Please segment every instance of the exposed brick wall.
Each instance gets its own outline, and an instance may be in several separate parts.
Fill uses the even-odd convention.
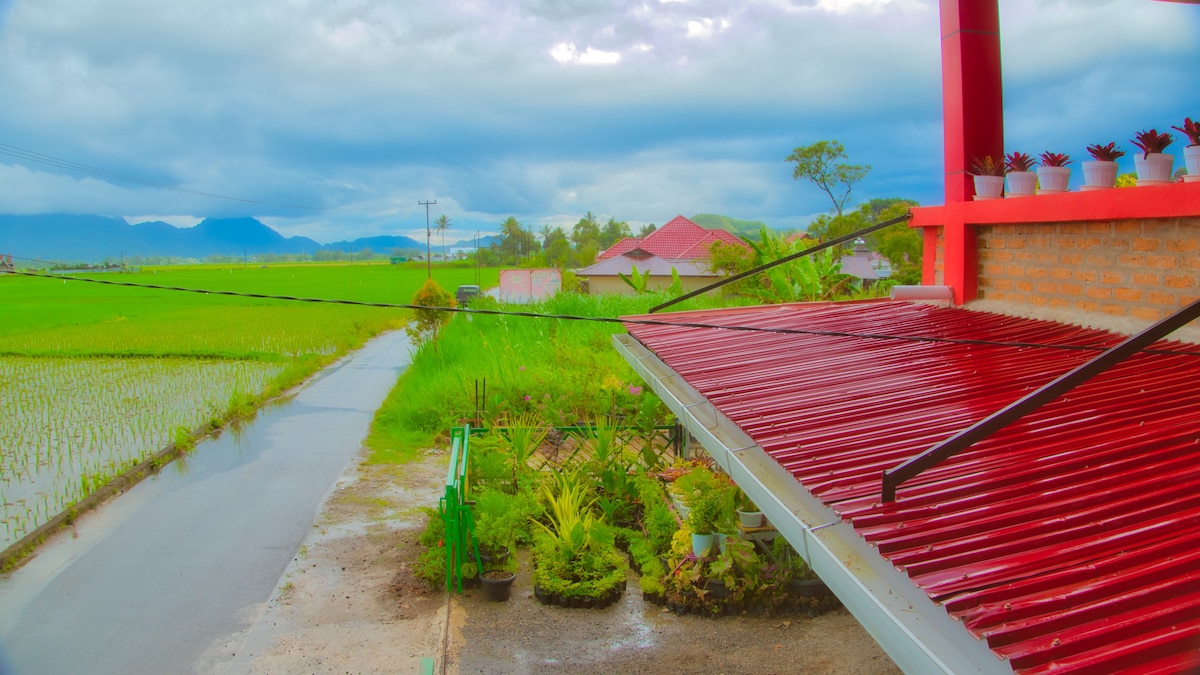
[[[1200,217],[1190,218],[1104,222],[997,225],[978,226],[979,298],[1047,309],[1058,308],[1152,321],[1162,318],[1200,297]]]

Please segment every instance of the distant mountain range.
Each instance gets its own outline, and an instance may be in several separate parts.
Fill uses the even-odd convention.
[[[89,215],[50,214],[46,215],[0,215],[0,255],[9,254],[23,258],[59,262],[98,262],[138,256],[202,259],[215,255],[235,256],[269,254],[312,254],[322,250],[356,252],[368,248],[377,253],[389,253],[396,249],[414,253],[425,251],[425,243],[403,236],[376,236],[323,245],[307,237],[285,237],[270,227],[253,218],[208,218],[191,228],[178,228],[167,223],[155,221],[131,225],[119,218]],[[471,247],[472,243],[459,242],[446,248]],[[491,243],[480,241],[482,247]]]

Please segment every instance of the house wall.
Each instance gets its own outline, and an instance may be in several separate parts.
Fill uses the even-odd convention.
[[[1200,297],[1200,217],[1079,222],[975,225],[978,247],[978,299],[1045,309],[1063,309],[1150,321],[1160,319]]]
[[[606,293],[627,294],[633,294],[634,290],[619,277],[592,275],[589,279],[588,293],[593,295]],[[718,276],[710,277],[680,277],[681,282],[684,292],[690,292],[704,287],[718,280]],[[656,290],[663,290],[669,288],[673,282],[672,276],[652,276],[649,283],[650,288]]]

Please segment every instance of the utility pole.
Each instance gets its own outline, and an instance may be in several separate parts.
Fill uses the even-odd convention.
[[[479,231],[477,231],[474,236],[475,252],[475,281],[478,286],[480,283],[479,254]]]
[[[427,226],[427,278],[431,280],[431,254],[430,245],[431,233],[429,221],[429,206],[437,204],[436,200],[431,201],[419,201],[418,204],[426,206]]]

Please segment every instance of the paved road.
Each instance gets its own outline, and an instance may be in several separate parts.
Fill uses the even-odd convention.
[[[372,416],[409,361],[409,345],[402,330],[373,340],[363,349],[320,374],[292,400],[264,411],[241,431],[201,443],[191,455],[78,521],[75,530],[57,535],[23,568],[0,579],[0,642],[16,675],[91,673],[185,673],[216,666],[205,653],[252,623],[309,531],[321,505],[342,472],[358,452]]]

